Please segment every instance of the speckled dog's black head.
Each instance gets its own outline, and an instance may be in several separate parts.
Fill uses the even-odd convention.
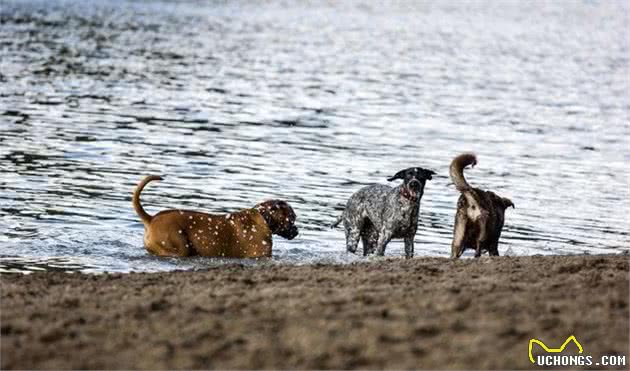
[[[410,196],[414,198],[418,198],[422,197],[423,192],[426,181],[432,179],[432,175],[436,174],[434,171],[418,167],[406,168],[408,169],[401,170],[391,177],[386,180],[391,181],[398,179],[403,179],[403,185],[407,192],[409,192]]]

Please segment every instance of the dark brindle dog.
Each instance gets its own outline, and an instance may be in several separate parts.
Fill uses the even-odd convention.
[[[135,210],[145,226],[144,244],[147,251],[157,256],[184,256],[197,255],[213,257],[251,258],[270,257],[272,253],[272,233],[290,240],[298,236],[298,230],[295,224],[296,214],[287,202],[280,200],[269,200],[257,205],[253,208],[232,213],[219,215],[187,210],[164,210],[151,217],[140,204],[140,194],[146,184],[153,180],[162,180],[160,176],[147,176],[137,187],[133,195],[132,202]]]
[[[370,254],[376,251],[377,255],[384,255],[386,246],[392,238],[404,238],[406,259],[413,257],[414,249],[414,239],[417,229],[420,201],[423,195],[426,180],[432,180],[433,171],[417,167],[401,170],[387,180],[403,179],[403,184],[394,188],[384,185],[373,185],[362,188],[350,197],[343,213],[331,227],[337,226],[343,220],[346,234],[346,246],[348,251],[354,253],[357,248],[359,239],[362,239],[364,255]]]
[[[477,163],[475,154],[465,153],[454,158],[450,166],[450,177],[455,186],[461,193],[457,205],[455,220],[451,257],[456,258],[460,257],[465,249],[475,249],[475,257],[479,257],[484,249],[491,255],[498,256],[498,243],[504,223],[504,214],[507,207],[514,205],[510,199],[499,196],[493,192],[471,187],[464,178],[463,169],[470,164],[473,168]]]

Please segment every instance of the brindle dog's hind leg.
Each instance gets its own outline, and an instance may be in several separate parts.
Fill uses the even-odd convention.
[[[363,228],[361,234],[363,249],[363,255],[366,256],[369,254],[373,254],[376,248],[377,243],[379,238],[378,232],[370,220],[366,220]]]

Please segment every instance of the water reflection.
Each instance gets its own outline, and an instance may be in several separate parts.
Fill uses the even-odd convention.
[[[419,165],[439,172],[426,188],[416,242],[417,255],[448,256],[457,193],[449,184],[447,169],[451,157],[465,149],[479,153],[479,166],[467,173],[470,183],[513,199],[519,208],[508,212],[501,250],[516,254],[617,253],[628,249],[630,222],[626,215],[630,192],[625,165],[630,161],[629,143],[627,76],[629,68],[627,30],[630,12],[626,3],[388,3],[375,10],[369,3],[292,4],[272,1],[258,4],[145,2],[116,1],[99,4],[61,1],[4,1],[0,11],[2,57],[0,63],[0,255],[30,259],[28,265],[43,267],[49,259],[89,260],[88,270],[148,270],[197,269],[210,261],[166,261],[148,257],[142,248],[142,228],[130,205],[131,189],[147,174],[166,175],[165,181],[148,186],[142,199],[151,213],[170,206],[224,213],[251,206],[267,198],[287,199],[297,212],[301,239],[275,243],[274,260],[295,263],[360,261],[343,252],[343,231],[328,228],[352,193],[365,184],[381,182],[401,168]],[[401,255],[402,245],[396,241],[387,250],[388,255]]]

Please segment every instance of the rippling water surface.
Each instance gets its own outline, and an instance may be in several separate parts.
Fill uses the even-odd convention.
[[[301,235],[293,241],[274,239],[274,261],[299,263],[352,261],[364,259],[344,252],[343,230],[328,228],[349,196],[363,185],[383,182],[401,167],[422,166],[439,172],[425,190],[416,245],[417,255],[446,256],[449,252],[457,194],[447,178],[450,159],[461,151],[476,151],[480,164],[466,173],[471,183],[513,199],[517,208],[508,211],[500,252],[513,255],[628,252],[630,239],[628,163],[630,159],[629,38],[630,8],[626,2],[383,2],[253,2],[6,1],[0,7],[0,270],[47,269],[106,271],[193,269],[223,262],[209,259],[160,259],[148,256],[142,246],[143,229],[129,203],[135,183],[148,174],[165,174],[165,181],[149,184],[142,197],[150,214],[165,208],[191,208],[220,213],[249,207],[266,198],[285,198],[296,209]],[[401,256],[401,242],[390,243],[386,255]]]

